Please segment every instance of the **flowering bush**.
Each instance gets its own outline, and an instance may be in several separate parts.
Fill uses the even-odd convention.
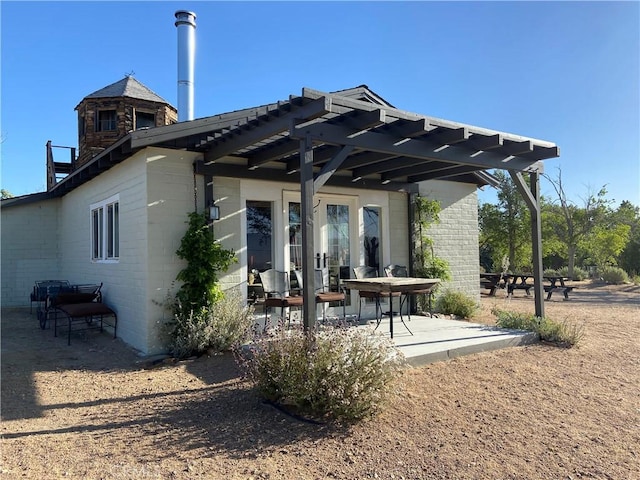
[[[172,321],[167,325],[170,342],[170,349],[174,357],[181,358],[202,354],[208,351],[220,352],[231,350],[234,346],[248,340],[253,324],[253,307],[244,305],[242,297],[239,291],[231,290],[216,302],[196,307],[187,307],[178,301],[172,305],[173,311]]]
[[[330,330],[308,333],[297,330],[278,330],[274,335],[257,337],[250,347],[239,351],[238,360],[261,395],[268,401],[288,407],[301,414],[317,418],[329,418],[338,421],[356,421],[375,414],[380,410],[391,393],[393,380],[400,371],[404,359],[388,338],[378,334],[374,334],[368,329],[334,328]]]

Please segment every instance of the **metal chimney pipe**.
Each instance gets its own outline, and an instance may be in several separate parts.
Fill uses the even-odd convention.
[[[196,25],[195,21],[196,17],[195,13],[183,10],[175,11],[176,22],[175,22],[178,32],[178,121],[188,121],[194,119],[194,74],[195,52],[195,31]]]

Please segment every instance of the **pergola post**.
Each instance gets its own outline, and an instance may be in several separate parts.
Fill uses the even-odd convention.
[[[315,284],[313,259],[314,255],[314,220],[313,203],[314,189],[313,166],[313,143],[310,135],[306,135],[300,141],[300,171],[301,205],[302,259],[303,290],[303,322],[304,330],[308,332],[315,327],[316,319],[316,309],[314,285]]]
[[[539,171],[533,171],[529,173],[530,185],[528,189],[521,172],[508,170],[518,190],[523,197],[530,211],[531,223],[532,253],[534,284],[535,316],[540,317],[544,317],[544,297],[543,274],[541,221],[540,204]]]
[[[533,258],[534,288],[535,298],[535,314],[539,317],[544,317],[544,297],[543,274],[542,247],[541,220],[539,178],[539,172],[530,172],[530,189],[535,201],[533,207],[530,207],[531,215],[532,254]]]

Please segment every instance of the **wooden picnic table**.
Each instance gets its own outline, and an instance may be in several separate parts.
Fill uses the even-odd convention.
[[[575,287],[564,284],[566,280],[570,280],[570,278],[565,276],[549,275],[544,275],[543,280],[549,283],[543,285],[544,290],[547,294],[546,300],[551,300],[553,292],[558,291],[562,291],[565,300],[569,300],[569,294]],[[510,274],[511,283],[508,283],[507,288],[508,295],[513,295],[514,291],[518,289],[524,289],[527,295],[530,295],[530,290],[534,287],[534,283],[529,283],[528,280],[533,277],[533,274],[528,273],[526,274]]]
[[[504,273],[497,273],[482,272],[480,275],[480,287],[482,288],[489,289],[488,296],[494,296],[498,288],[505,288],[510,278],[510,274]]]

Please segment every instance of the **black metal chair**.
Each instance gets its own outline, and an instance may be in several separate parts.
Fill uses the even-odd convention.
[[[431,300],[433,287],[428,289],[414,290],[401,296],[400,305],[400,314],[402,319],[402,310],[405,303],[407,303],[407,299],[411,296],[420,295],[428,295],[429,313],[432,314]],[[388,277],[409,277],[407,266],[391,264],[384,268],[385,275]],[[408,304],[407,312],[409,322],[410,320],[411,305]]]
[[[260,273],[260,277],[265,295],[264,305],[265,309],[265,328],[267,327],[268,321],[268,313],[270,308],[280,307],[280,318],[284,319],[284,309],[294,307],[301,308],[303,305],[303,296],[291,296],[288,276],[286,272],[281,271],[274,269],[270,269]],[[289,310],[287,317],[287,321],[290,326],[291,311]]]
[[[358,321],[360,321],[362,305],[362,301],[366,299],[373,299],[375,302],[377,327],[380,323],[383,315],[380,300],[382,298],[400,297],[400,293],[393,292],[393,293],[358,290],[360,301],[359,306]],[[379,277],[377,268],[368,266],[358,266],[353,268],[353,271],[356,279],[378,278]]]
[[[316,304],[322,304],[323,312],[323,323],[326,323],[326,304],[336,302],[342,304],[343,314],[343,318],[346,322],[346,311],[345,300],[346,296],[344,292],[340,291],[335,292],[330,290],[328,279],[326,280],[325,271],[321,269],[314,269],[314,291]],[[298,283],[299,289],[304,287],[302,271],[298,270],[294,271]]]
[[[41,310],[42,304],[46,300],[48,292],[48,287],[58,287],[60,286],[69,287],[70,285],[69,281],[65,280],[44,280],[40,281],[36,281],[33,290],[30,294],[30,313],[32,313],[32,307],[34,302],[38,303],[38,308],[37,312]]]

